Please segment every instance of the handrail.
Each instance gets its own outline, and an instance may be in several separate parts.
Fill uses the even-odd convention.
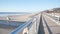
[[[35,19],[33,18],[31,19],[20,26],[11,32],[10,34],[18,34],[20,32],[31,23],[33,23],[31,22]]]

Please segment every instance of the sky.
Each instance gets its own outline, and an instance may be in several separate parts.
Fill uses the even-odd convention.
[[[58,7],[59,9],[60,5],[60,0],[0,0],[0,12],[38,12],[49,9],[56,8]]]

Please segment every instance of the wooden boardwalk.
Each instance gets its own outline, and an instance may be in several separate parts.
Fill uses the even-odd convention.
[[[38,34],[60,34],[60,25],[56,24],[52,19],[51,21],[51,17],[50,19],[47,15],[46,17],[44,14],[41,16],[40,17],[40,23],[39,27]]]

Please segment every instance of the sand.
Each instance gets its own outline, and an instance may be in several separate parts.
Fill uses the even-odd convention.
[[[14,26],[6,25],[8,23],[9,25],[10,22],[9,21],[13,22],[12,23],[16,22],[17,23],[21,23],[19,22],[23,23],[19,25],[21,25],[25,22],[29,20],[30,20],[31,17],[29,17],[33,15],[31,14],[27,14],[23,15],[18,15],[6,16],[0,16],[0,34],[8,34],[16,28],[19,26]],[[2,24],[3,22],[6,23],[6,24]],[[7,23],[7,21],[8,21],[8,22]]]
[[[0,20],[4,20],[15,21],[26,21],[30,19],[30,16],[32,16],[32,14],[27,14],[23,15],[17,15],[7,16],[3,16],[1,17],[0,15]]]

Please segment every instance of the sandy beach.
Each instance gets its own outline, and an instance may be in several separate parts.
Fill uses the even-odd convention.
[[[32,14],[26,14],[24,15],[14,15],[10,16],[12,15],[8,16],[0,16],[0,20],[4,20],[15,21],[21,21],[19,22],[24,21],[26,21],[30,19],[30,16],[34,15]]]
[[[1,24],[0,24],[0,34],[9,34],[11,31],[18,27],[18,26],[11,26],[14,24],[16,25],[16,23],[19,23],[21,25],[27,21],[30,20],[32,16],[33,17],[33,15],[35,15],[35,14],[25,14],[25,15],[12,15],[12,16],[5,16],[3,17],[3,16],[0,16],[0,22]],[[3,22],[6,23],[6,24],[2,24]],[[9,25],[6,25],[6,24],[9,24]],[[37,15],[38,17],[39,15]],[[2,22],[2,21],[4,21]],[[17,22],[15,23],[15,22]],[[12,24],[12,23],[14,23]],[[8,22],[7,21],[8,21]],[[10,22],[11,21],[11,22]],[[9,22],[9,23],[8,22]],[[10,24],[9,23],[10,23]],[[10,25],[11,24],[11,25]],[[4,32],[4,33],[3,33]]]

